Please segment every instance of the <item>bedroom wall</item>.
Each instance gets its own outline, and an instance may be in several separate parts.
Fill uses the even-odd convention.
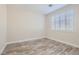
[[[1,54],[5,46],[6,41],[7,37],[6,35],[7,31],[7,10],[6,5],[1,5],[0,3],[0,54]]]
[[[22,5],[21,7],[18,5],[8,5],[8,36],[7,40],[8,38],[7,42],[12,42],[19,41],[28,40],[34,38],[40,38],[44,37],[44,24],[45,26],[44,19],[44,15],[37,13],[26,10],[28,9],[22,8],[21,9]]]
[[[67,6],[66,6],[63,8],[57,10],[51,13],[46,16],[46,32],[45,30],[47,38],[51,39],[65,43],[78,47],[79,47],[79,5],[69,5]],[[75,13],[75,17],[74,21],[75,19],[75,24],[74,25],[75,31],[73,32],[57,32],[51,29],[51,21],[50,21],[52,16],[55,16],[53,15],[58,14],[65,11],[69,10],[72,9],[73,9]]]

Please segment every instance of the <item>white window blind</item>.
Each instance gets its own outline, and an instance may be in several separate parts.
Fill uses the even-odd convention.
[[[74,31],[74,25],[73,27],[74,23],[74,10],[68,10],[68,11],[58,14],[54,15],[52,18],[52,25],[51,25],[53,30],[57,31],[61,31],[72,32]]]

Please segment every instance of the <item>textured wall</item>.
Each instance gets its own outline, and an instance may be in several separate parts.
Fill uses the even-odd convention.
[[[21,41],[26,39],[27,41],[27,39],[36,38],[43,37],[44,35],[44,24],[45,26],[44,21],[44,16],[40,14],[31,12],[32,11],[27,11],[27,9],[23,8],[22,8],[17,5],[17,8],[16,5],[8,5],[8,38],[7,42],[11,42],[16,41],[22,40]]]

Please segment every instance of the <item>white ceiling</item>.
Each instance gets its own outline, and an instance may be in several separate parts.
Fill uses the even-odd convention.
[[[43,14],[47,14],[56,10],[65,6],[67,5],[63,4],[53,4],[52,7],[49,7],[48,4],[25,4],[21,5],[16,5],[16,7],[19,6],[17,7],[25,8],[27,10],[39,13]]]

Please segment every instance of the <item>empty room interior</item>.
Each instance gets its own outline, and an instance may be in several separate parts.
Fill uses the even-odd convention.
[[[79,5],[77,4],[0,4],[0,54],[3,55],[79,55]]]

